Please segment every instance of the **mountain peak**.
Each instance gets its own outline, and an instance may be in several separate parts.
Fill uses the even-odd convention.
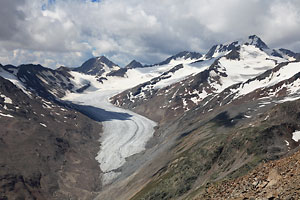
[[[124,67],[128,69],[138,68],[142,68],[143,66],[141,63],[135,60],[132,60],[129,64]]]
[[[183,51],[181,52],[180,52],[173,57],[178,58],[184,57],[182,58],[186,59],[190,59],[188,58],[193,59],[197,59],[202,57],[202,54],[201,54],[197,52]]]
[[[260,38],[256,35],[253,35],[249,36],[247,41],[244,43],[246,44],[248,43],[249,45],[253,45],[259,48],[264,49],[269,49],[269,47],[265,44],[266,43],[262,41],[261,38]]]
[[[245,39],[239,40],[232,42],[221,44],[215,45],[205,54],[205,58],[209,59],[215,57],[221,56],[233,50],[235,51],[239,49],[241,45],[251,45],[256,47],[262,50],[266,49],[270,49],[269,48],[257,35],[250,35]]]
[[[205,58],[209,59],[215,57],[217,57],[221,55],[224,55],[224,53],[237,49],[240,45],[238,41],[236,41],[231,43],[225,44],[214,45],[207,53],[206,52]]]
[[[91,58],[85,62],[79,67],[74,69],[74,71],[78,71],[86,74],[93,75],[101,75],[107,72],[107,73],[114,70],[118,70],[120,67],[114,63],[104,56],[98,56],[100,57],[95,57]]]
[[[109,63],[113,61],[111,61],[106,57],[102,55],[102,56],[95,57],[96,61],[98,62]],[[92,57],[91,59],[93,59]]]

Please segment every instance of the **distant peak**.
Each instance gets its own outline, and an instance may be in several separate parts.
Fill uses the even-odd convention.
[[[265,44],[267,43],[263,42],[261,38],[256,35],[251,35],[250,37],[249,35],[247,42],[246,40],[245,44],[248,43],[249,45],[253,45],[259,48],[264,49],[269,49],[269,47]]]
[[[107,67],[111,67],[110,68],[114,66],[116,66],[118,65],[114,63],[105,56],[103,55],[101,56],[96,57],[89,59],[92,60],[93,60],[98,63],[103,63],[109,66]]]
[[[127,64],[125,68],[131,69],[134,68],[140,68],[144,66],[139,62],[135,60],[132,60],[128,65]]]
[[[183,52],[180,52],[168,58],[164,61],[157,64],[160,65],[168,64],[172,61],[170,60],[176,60],[181,58],[186,60],[189,59],[195,59],[193,60],[200,59],[203,55],[201,53],[195,52],[185,51],[181,51]]]
[[[78,71],[82,73],[93,75],[101,75],[105,73],[107,73],[112,70],[115,70],[119,68],[119,66],[114,63],[104,56],[97,56],[99,57],[95,57],[91,58],[83,63],[80,67],[74,69],[74,71]]]
[[[71,71],[70,68],[63,66],[58,67],[56,70],[59,71]]]
[[[107,57],[103,56],[102,56],[95,57],[96,60],[102,62],[107,63],[105,62],[110,62],[110,61]]]
[[[203,57],[201,56],[203,55],[197,52],[183,51],[181,52],[180,52],[173,56],[173,58],[181,58],[183,57],[185,59],[189,59],[187,58],[195,59]]]
[[[256,35],[251,35],[247,38],[252,39],[261,39]]]
[[[135,60],[132,60],[131,63],[141,63]]]
[[[222,44],[212,46],[212,48],[205,54],[205,58],[209,59],[210,58],[219,56],[224,55],[229,52],[234,50],[235,51],[239,49],[241,45],[252,45],[262,50],[267,49],[269,49],[265,42],[263,42],[261,38],[260,38],[256,35],[251,35],[247,37],[247,38],[234,41],[235,42],[229,42]]]

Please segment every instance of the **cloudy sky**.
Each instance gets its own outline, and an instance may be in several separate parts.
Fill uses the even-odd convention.
[[[114,62],[122,66],[134,59],[149,64],[155,63],[183,50],[196,51],[204,53],[214,44],[222,43],[246,37],[253,34],[260,36],[271,48],[285,47],[300,53],[300,0],[294,0],[194,0],[0,0],[0,63],[4,64],[39,63],[45,66],[53,68],[62,65],[71,67],[80,66],[82,62],[93,56],[105,55]]]

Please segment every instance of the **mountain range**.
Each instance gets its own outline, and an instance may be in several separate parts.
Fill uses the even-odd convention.
[[[242,40],[215,45],[204,54],[193,52],[183,51],[156,64],[144,65],[134,60],[124,67],[120,67],[104,56],[91,58],[76,68],[61,67],[54,70],[38,65],[29,64],[17,66],[9,65],[0,65],[0,122],[2,130],[0,136],[1,151],[0,164],[0,199],[224,199],[248,199],[252,197],[267,198],[299,198],[300,194],[297,184],[289,182],[289,177],[281,173],[289,173],[276,166],[282,166],[281,162],[293,162],[299,153],[300,127],[300,54],[286,49],[272,49],[255,34]],[[251,177],[253,187],[246,184],[246,177]],[[265,170],[266,175],[257,175],[262,166]],[[278,177],[287,183],[284,187]],[[275,189],[280,185],[281,193]],[[296,164],[293,170],[299,171]],[[287,189],[293,192],[288,194]],[[286,163],[291,168],[292,164]]]

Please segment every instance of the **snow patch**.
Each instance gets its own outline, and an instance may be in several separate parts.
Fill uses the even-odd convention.
[[[287,146],[289,146],[289,143],[286,139],[285,141]]]
[[[268,114],[263,121],[266,121],[270,116]]]
[[[291,134],[293,134],[292,139],[297,142],[300,140],[300,131],[296,131]]]
[[[47,125],[43,123],[40,123],[41,126],[46,127],[47,127]]]
[[[191,110],[188,108],[188,104],[186,100],[186,99],[183,98],[183,109],[186,111]]]
[[[9,117],[10,118],[12,118],[15,117],[9,114],[6,114],[0,113],[0,116]]]
[[[0,94],[0,97],[3,98],[4,98],[4,103],[8,104],[12,104],[13,103],[11,99],[8,97],[2,94]]]

